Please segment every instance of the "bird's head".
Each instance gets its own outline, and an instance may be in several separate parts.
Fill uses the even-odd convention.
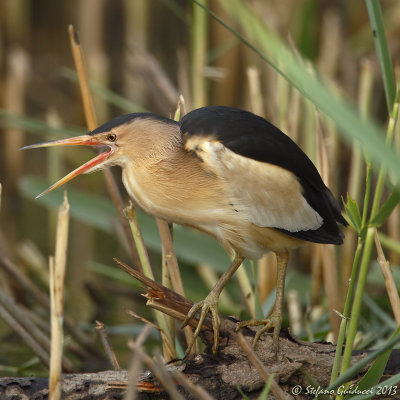
[[[95,157],[68,174],[37,196],[40,197],[64,184],[70,180],[83,173],[89,173],[102,168],[113,165],[119,165],[123,167],[128,163],[139,164],[166,152],[170,148],[176,145],[179,139],[176,134],[178,124],[172,120],[150,113],[134,113],[118,117],[100,126],[87,134],[65,139],[44,142],[23,147],[21,150],[44,147],[80,145],[84,145],[99,149],[106,149]]]

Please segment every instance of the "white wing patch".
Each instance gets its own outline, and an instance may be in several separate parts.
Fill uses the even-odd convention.
[[[195,152],[203,161],[205,167],[224,180],[227,191],[230,195],[230,204],[235,211],[242,213],[247,220],[261,227],[281,228],[291,232],[295,232],[307,230],[317,230],[323,223],[323,219],[308,203],[302,194],[302,189],[301,185],[293,173],[281,167],[241,156],[231,151],[217,140],[211,137],[191,137],[186,141],[185,146],[187,150]]]

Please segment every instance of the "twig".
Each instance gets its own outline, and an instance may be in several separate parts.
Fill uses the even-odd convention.
[[[377,259],[382,271],[388,295],[392,308],[395,320],[398,325],[400,325],[400,299],[389,263],[386,259],[380,242],[378,237],[377,230],[375,230],[375,242],[377,250],[378,255]]]
[[[78,36],[72,25],[68,27],[72,51],[78,76],[87,126],[90,131],[97,127],[97,122],[95,114],[86,71],[82,48],[79,42]],[[122,225],[129,244],[131,255],[135,266],[141,270],[141,265],[133,239],[129,225],[125,218],[122,197],[111,171],[106,167],[103,171],[105,178],[108,191],[118,213],[119,219]]]
[[[99,321],[96,320],[96,323],[95,328],[99,335],[108,359],[114,370],[120,370],[120,366],[115,353],[109,339],[107,332],[104,326],[104,324]]]
[[[264,366],[251,347],[247,342],[242,334],[238,333],[239,334],[233,334],[236,340],[246,354],[249,360],[257,370],[260,375],[266,382],[270,380],[271,375],[268,371]],[[271,385],[271,390],[275,397],[279,400],[288,400],[289,396],[282,390],[276,382],[272,378]]]
[[[143,322],[143,323],[148,325],[159,331],[161,330],[157,325],[143,317],[131,310],[127,310],[127,313]]]

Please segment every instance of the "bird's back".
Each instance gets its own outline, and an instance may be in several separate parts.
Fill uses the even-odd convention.
[[[264,119],[249,112],[231,107],[214,106],[201,108],[188,113],[182,120],[180,125],[186,148],[196,153],[203,161],[205,168],[210,168],[215,173],[225,174],[230,170],[236,174],[231,176],[233,186],[241,183],[248,191],[253,190],[255,194],[247,193],[248,198],[257,198],[256,192],[263,193],[269,200],[250,203],[255,207],[260,207],[259,212],[255,218],[255,224],[263,226],[257,221],[265,214],[266,227],[271,227],[290,236],[312,242],[341,244],[343,236],[337,224],[348,225],[341,214],[339,204],[325,185],[313,163],[299,147],[285,134]],[[265,177],[264,181],[258,181],[260,186],[252,188],[246,187],[246,182],[255,181],[254,174]],[[288,210],[286,218],[293,218],[293,225],[289,227],[290,222],[276,220],[284,215],[285,203]],[[273,219],[274,209],[270,210],[271,201],[277,203],[278,211]],[[235,155],[229,165],[225,161],[231,153]],[[284,186],[289,184],[295,188],[291,193]],[[234,163],[243,165],[241,169],[235,168]],[[238,175],[242,175],[242,180],[233,181]],[[272,186],[271,181],[276,177],[277,184]],[[292,195],[298,197],[297,203],[291,199]],[[293,177],[284,180],[279,184],[281,177]],[[273,225],[267,225],[270,220],[274,220]],[[241,195],[232,189],[236,197]],[[296,206],[299,210],[291,211]],[[317,223],[320,217],[322,223]],[[242,199],[247,197],[243,194]]]

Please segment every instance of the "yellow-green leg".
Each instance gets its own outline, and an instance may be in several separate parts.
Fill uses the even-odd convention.
[[[277,355],[279,343],[279,336],[281,328],[284,294],[285,279],[288,260],[288,252],[276,254],[277,260],[277,274],[276,295],[276,299],[274,307],[270,317],[262,320],[252,320],[239,323],[236,328],[236,331],[245,326],[253,326],[264,325],[264,327],[256,333],[253,343],[253,347],[255,346],[258,340],[263,333],[273,329],[273,343],[275,355]]]
[[[211,291],[204,300],[193,305],[183,322],[182,328],[186,326],[191,318],[193,318],[198,310],[201,310],[198,324],[196,329],[185,353],[185,357],[189,354],[190,350],[199,334],[207,313],[210,312],[212,317],[212,322],[214,337],[214,341],[212,350],[215,355],[218,348],[219,333],[220,319],[218,313],[218,301],[221,293],[226,284],[241,264],[244,258],[236,254],[234,259],[229,268],[225,271]]]

